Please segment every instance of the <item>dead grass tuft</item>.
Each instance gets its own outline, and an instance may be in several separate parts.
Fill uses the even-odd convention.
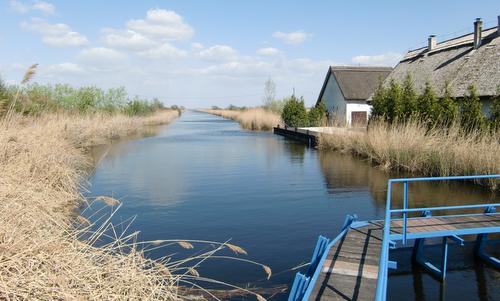
[[[227,243],[226,246],[232,251],[236,254],[240,254],[247,255],[247,251],[242,248],[238,246],[231,244]]]
[[[95,200],[100,201],[104,203],[109,206],[116,206],[120,204],[120,203],[121,202],[114,198],[106,196],[99,196],[95,198],[97,199]]]

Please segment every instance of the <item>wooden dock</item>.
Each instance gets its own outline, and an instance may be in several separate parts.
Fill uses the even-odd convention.
[[[460,237],[475,235],[474,256],[500,270],[500,260],[486,253],[485,246],[489,234],[500,233],[500,214],[495,210],[500,207],[500,203],[458,205],[424,208],[409,208],[409,184],[414,182],[433,181],[500,179],[500,174],[490,175],[413,178],[388,179],[386,210],[384,220],[358,221],[356,215],[348,215],[337,237],[331,240],[323,236],[319,237],[306,273],[297,273],[290,291],[288,301],[325,300],[369,300],[384,301],[387,297],[388,269],[397,269],[398,263],[389,259],[390,249],[407,248],[414,240],[411,261],[419,265],[439,281],[445,282],[446,277],[449,241],[464,245],[464,239]],[[441,258],[438,264],[431,262],[424,254],[425,239],[441,239]],[[402,185],[403,202],[401,208],[391,208],[392,190],[394,185]],[[433,216],[436,212],[444,215]],[[421,217],[412,217],[419,213]]]
[[[310,147],[315,147],[317,144],[319,132],[293,127],[278,127],[273,127],[273,132],[278,135],[286,137],[304,143]]]
[[[378,277],[378,273],[383,235],[384,221],[372,221],[359,228],[351,228],[342,239],[329,250],[327,257],[320,269],[319,275],[316,281],[309,300],[374,300]],[[440,234],[453,229],[458,233],[471,234],[477,234],[484,233],[486,228],[494,229],[500,227],[500,214],[478,214],[474,215],[451,217],[424,217],[408,219],[407,229],[409,234],[413,234],[412,238],[435,237],[440,237]],[[391,224],[391,234],[402,234],[402,220],[393,220]]]

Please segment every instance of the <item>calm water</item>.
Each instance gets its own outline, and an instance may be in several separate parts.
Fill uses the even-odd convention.
[[[388,174],[359,159],[333,152],[320,152],[271,133],[258,133],[241,130],[237,123],[203,113],[187,112],[171,125],[161,128],[155,136],[123,142],[95,149],[96,168],[90,179],[89,196],[110,195],[123,201],[123,205],[115,219],[115,223],[136,216],[130,231],[141,231],[140,240],[173,239],[195,239],[233,242],[248,251],[246,258],[267,264],[273,269],[274,276],[268,282],[261,269],[245,264],[218,259],[206,263],[198,270],[202,275],[244,286],[275,287],[281,284],[290,284],[295,272],[289,269],[309,260],[318,235],[335,236],[348,213],[357,213],[361,219],[382,218],[384,213],[385,191]],[[396,300],[500,300],[500,273],[473,261],[469,255],[450,264],[447,286],[441,286],[428,275],[403,264],[402,270],[390,277],[389,296]],[[423,206],[466,203],[471,201],[484,202],[498,200],[498,196],[475,186],[426,184],[410,186],[411,206]],[[195,251],[188,252],[178,247],[152,252],[148,256],[157,257],[178,252],[181,257],[204,249],[197,244]],[[284,300],[286,295],[273,296],[273,300]],[[407,260],[408,256],[402,253],[393,255]],[[460,257],[463,252],[458,249],[453,251]]]

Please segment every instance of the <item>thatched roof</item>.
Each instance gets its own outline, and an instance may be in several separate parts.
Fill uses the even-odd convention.
[[[371,96],[378,86],[389,74],[393,69],[390,67],[366,67],[344,66],[331,66],[329,69],[319,96],[317,102],[321,101],[323,94],[328,82],[329,78],[333,74],[346,101],[347,100],[366,100]]]
[[[449,83],[454,97],[461,97],[467,94],[467,89],[470,85],[474,84],[480,96],[491,96],[496,94],[497,87],[500,83],[500,38],[496,27],[482,30],[482,39],[481,46],[475,50],[473,46],[473,33],[448,40],[437,44],[433,50],[429,52],[427,47],[412,50],[408,52],[385,80],[386,85],[391,79],[395,79],[399,84],[403,82],[407,74],[411,75],[417,90],[421,91],[427,81],[431,83],[437,94],[441,97],[446,82]]]

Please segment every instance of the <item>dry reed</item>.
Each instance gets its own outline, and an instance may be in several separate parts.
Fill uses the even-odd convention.
[[[84,115],[50,114],[34,119],[14,115],[0,122],[0,300],[15,300],[179,300],[179,284],[198,286],[194,282],[199,277],[196,266],[217,251],[227,248],[239,250],[225,244],[209,243],[216,246],[214,250],[178,261],[173,262],[166,258],[152,260],[145,257],[145,243],[137,243],[137,233],[120,234],[111,223],[111,216],[93,226],[88,219],[75,213],[75,206],[85,202],[80,193],[80,184],[84,182],[90,162],[84,148],[143,131],[144,126],[170,122],[178,115],[178,111],[163,111],[149,117],[129,117],[121,115]],[[188,249],[194,247],[191,241],[156,241],[148,244],[155,248],[176,244]],[[99,197],[97,201],[112,207],[114,213],[122,205],[119,201],[109,197]],[[103,246],[95,247],[95,241],[110,241]],[[262,296],[249,292],[258,298]]]
[[[318,147],[322,149],[332,149],[355,154],[369,159],[387,169],[403,170],[409,172],[432,176],[468,175],[483,174],[500,174],[500,133],[485,133],[478,131],[465,135],[457,124],[449,129],[439,128],[427,129],[425,125],[412,121],[404,124],[389,125],[385,123],[373,123],[366,132],[358,132],[342,129],[320,136]],[[498,188],[498,181],[492,180],[487,183],[494,190]]]
[[[202,111],[225,118],[234,120],[238,122],[242,128],[252,130],[269,131],[279,124],[281,125],[282,123],[281,117],[277,114],[273,112],[266,110],[262,108],[250,108],[252,109],[236,110],[202,110]]]

